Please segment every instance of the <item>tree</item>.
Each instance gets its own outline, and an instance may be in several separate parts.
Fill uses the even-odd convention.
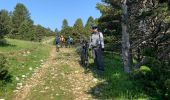
[[[19,28],[19,32],[18,32],[20,35],[20,39],[28,40],[32,40],[30,39],[33,37],[33,33],[32,29],[33,31],[33,27],[32,23],[31,23],[26,20],[22,22]]]
[[[35,36],[34,36],[36,41],[42,42],[41,41],[43,37],[44,35],[45,37],[46,30],[43,26],[39,25],[35,25],[37,26],[34,26],[34,32]]]
[[[94,18],[91,16],[90,16],[87,21],[85,27],[85,35],[88,36],[90,35],[91,31],[91,25],[95,24],[94,23]]]
[[[55,30],[55,33],[58,33],[59,31],[57,27]]]
[[[64,29],[69,27],[67,19],[64,19],[62,23],[62,29]]]
[[[91,29],[91,25],[94,24],[94,18],[91,16],[90,16],[87,21],[85,27],[85,28],[89,28],[90,27]]]
[[[119,1],[121,0],[104,0],[102,1],[106,3],[104,4],[97,4],[97,8],[99,9],[102,14],[102,15],[99,19],[99,25],[102,30],[104,30],[103,32],[109,35],[110,36],[114,35],[117,39],[115,40],[121,40],[122,46],[122,55],[124,67],[124,71],[127,73],[131,72],[130,71],[130,44],[129,40],[128,25],[127,26],[128,19],[127,0]],[[120,36],[122,35],[122,39],[120,39]],[[119,23],[121,20],[121,24]],[[122,30],[122,34],[119,33],[121,33]],[[121,17],[122,15],[122,19]]]
[[[10,21],[11,20],[9,15],[8,11],[4,10],[1,10],[0,13],[0,39],[3,39],[4,35],[9,33],[11,28]]]
[[[127,26],[128,20],[128,11],[127,0],[123,0],[125,1],[122,1],[122,13],[123,11],[122,18],[122,23],[121,21],[122,27],[122,54],[124,67],[124,71],[127,73],[130,73],[130,65],[131,67],[130,60],[130,43],[128,29],[128,24]]]
[[[14,34],[18,34],[20,25],[25,21],[29,21],[28,22],[33,24],[33,21],[31,20],[29,11],[27,9],[23,4],[19,3],[18,3],[15,8],[13,12],[12,17],[13,31]]]
[[[75,22],[74,27],[73,25],[73,30],[75,35],[77,39],[78,39],[82,38],[80,36],[84,37],[85,36],[84,32],[84,28],[83,23],[81,18],[78,18]]]

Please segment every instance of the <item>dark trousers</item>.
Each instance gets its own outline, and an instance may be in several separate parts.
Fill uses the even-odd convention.
[[[95,66],[96,65],[98,70],[104,70],[103,61],[103,50],[102,52],[101,48],[93,48],[93,52],[92,50]]]

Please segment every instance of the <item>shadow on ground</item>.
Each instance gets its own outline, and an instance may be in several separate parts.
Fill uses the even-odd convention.
[[[96,86],[91,88],[87,93],[92,95],[94,99],[103,99],[101,100],[109,99],[113,100],[118,99],[118,100],[136,99],[142,97],[144,97],[144,95],[142,91],[140,91],[140,88],[136,86],[128,74],[125,74],[123,71],[122,63],[120,55],[109,52],[105,52],[104,55],[104,63],[105,71],[102,73],[96,70],[94,63],[91,62],[89,66],[87,67],[85,67],[81,66],[85,69],[85,73],[93,73],[93,75],[97,80],[98,78],[99,82]]]
[[[17,46],[12,44],[6,43],[1,43],[0,41],[0,47],[15,47]]]

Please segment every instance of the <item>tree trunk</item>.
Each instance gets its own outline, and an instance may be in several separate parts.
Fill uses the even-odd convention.
[[[131,66],[130,61],[130,45],[129,38],[129,34],[127,30],[127,22],[128,18],[127,3],[126,5],[127,1],[128,0],[123,0],[122,5],[122,10],[123,12],[121,26],[122,24],[122,55],[124,67],[124,71],[127,73],[130,73],[130,64]]]

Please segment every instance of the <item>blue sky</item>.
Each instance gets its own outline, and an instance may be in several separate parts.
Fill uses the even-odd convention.
[[[34,21],[34,24],[39,24],[45,27],[48,27],[52,29],[53,30],[56,28],[61,29],[62,22],[65,17],[67,19],[70,26],[72,26],[77,18],[82,18],[84,24],[85,24],[89,16],[96,18],[100,17],[100,12],[95,8],[97,3],[101,2],[101,0],[0,0],[0,9],[5,9],[9,11],[13,11],[17,3],[22,3],[26,6],[29,11],[31,15],[31,17]]]

